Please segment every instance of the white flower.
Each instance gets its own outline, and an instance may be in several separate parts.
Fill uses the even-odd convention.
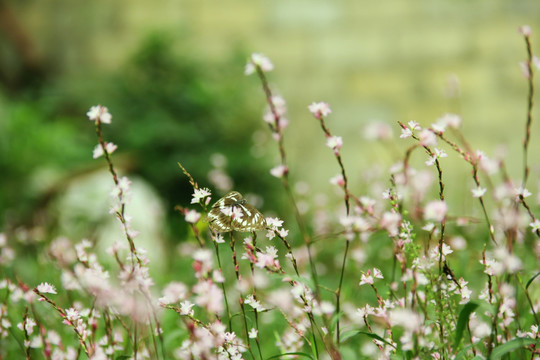
[[[514,189],[515,193],[516,196],[526,198],[532,195],[526,188],[521,187],[519,188]]]
[[[532,232],[534,233],[540,230],[540,220],[538,219],[534,219],[536,220],[528,225],[532,228]]]
[[[332,137],[328,137],[326,142],[326,146],[336,151],[342,147],[343,143],[342,137],[338,136],[330,136]]]
[[[402,128],[400,138],[407,138],[412,136],[413,135],[412,131],[408,128]]]
[[[42,283],[37,286],[37,290],[42,293],[58,294],[57,293],[55,289],[54,286],[46,282],[45,282],[43,283]]]
[[[194,223],[198,222],[201,217],[201,214],[194,210],[189,210],[185,215],[185,221],[189,223]]]
[[[102,105],[98,105],[96,106],[92,106],[88,112],[86,114],[88,117],[90,121],[95,121],[96,123],[101,122],[101,123],[110,124],[111,122],[112,116],[108,111],[107,107],[101,106]]]
[[[280,178],[284,176],[284,175],[288,173],[288,169],[287,166],[283,165],[278,165],[270,170],[271,175],[272,175],[275,177]]]
[[[248,295],[245,300],[245,304],[249,305],[255,310],[259,312],[264,311],[265,309],[258,300],[255,299],[253,295]]]
[[[244,74],[247,75],[253,74],[256,70],[256,67],[258,67],[264,72],[268,72],[273,70],[274,66],[268,57],[257,53],[253,53],[250,57],[247,64],[246,63]]]
[[[313,102],[312,104],[308,106],[309,111],[312,113],[315,118],[320,119],[321,117],[325,117],[329,115],[332,111],[330,108],[328,103],[322,102]]]
[[[248,336],[248,337],[252,339],[256,339],[258,335],[258,331],[254,328],[253,328],[249,331]]]
[[[195,305],[188,300],[186,300],[180,303],[180,314],[182,315],[186,315],[191,316],[194,314],[194,310],[191,308]]]
[[[408,125],[411,130],[420,130],[422,129],[420,125],[415,121],[412,120],[408,122]]]
[[[77,310],[73,308],[68,308],[70,309],[66,309],[65,314],[66,319],[71,322],[73,323],[74,322],[80,318],[80,314],[79,314],[78,310]]]
[[[435,148],[432,156],[425,162],[427,166],[430,166],[434,164],[437,159],[444,158],[448,156],[445,151],[437,148]]]
[[[97,144],[93,151],[93,159],[96,159],[104,155],[103,147],[100,145],[102,144]],[[108,154],[112,154],[117,148],[117,147],[118,146],[111,142],[106,142],[105,145],[105,150],[106,150]]]
[[[211,193],[209,189],[207,188],[203,188],[199,189],[195,189],[194,192],[193,197],[191,201],[191,204],[194,204],[199,203],[204,199],[207,197],[211,196]]]
[[[373,268],[373,274],[374,278],[384,279],[382,278],[384,278],[381,271],[377,268]]]
[[[487,189],[479,186],[476,188],[471,190],[472,193],[474,198],[479,198],[483,196],[486,192]]]

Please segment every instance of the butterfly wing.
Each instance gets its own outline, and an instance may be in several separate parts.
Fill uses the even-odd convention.
[[[249,232],[266,229],[266,222],[264,217],[256,208],[251,205],[246,203],[234,205],[241,210],[242,216],[234,216],[238,213],[234,211],[231,221],[231,228],[236,231],[245,232]]]
[[[266,228],[266,222],[264,216],[255,208],[246,202],[240,193],[232,191],[216,202],[208,214],[208,219],[209,225],[214,231],[221,232],[237,231],[244,232],[249,232],[258,230],[262,230]]]
[[[217,201],[212,207],[208,214],[208,221],[209,225],[214,231],[219,232],[228,232],[232,230],[231,224],[232,218],[230,215],[230,213],[234,204],[242,201],[242,195],[236,191],[232,191],[227,194],[222,198]]]

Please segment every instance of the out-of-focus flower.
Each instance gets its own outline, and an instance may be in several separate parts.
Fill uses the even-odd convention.
[[[192,309],[194,305],[194,304],[187,300],[186,300],[180,303],[180,314],[183,315],[191,316],[194,314],[194,310]]]
[[[42,283],[37,286],[37,290],[42,293],[58,294],[57,293],[55,289],[54,286],[46,282],[45,282],[43,283]]]
[[[540,220],[538,219],[534,219],[536,220],[528,225],[532,228],[532,232],[534,233],[540,230]]]
[[[440,200],[436,200],[428,203],[424,208],[424,218],[427,220],[431,220],[441,222],[445,219],[448,208],[446,202]]]
[[[328,103],[322,102],[313,102],[312,104],[308,106],[309,111],[312,113],[315,118],[320,119],[321,117],[325,117],[329,115],[332,111],[330,108]]]
[[[531,75],[530,72],[529,68],[529,64],[526,62],[519,62],[519,64],[522,74],[524,78],[529,79]]]
[[[438,119],[437,120],[433,125],[432,123],[432,129],[438,132],[443,132],[447,129],[445,128],[448,127],[456,129],[460,127],[461,123],[461,118],[459,115],[453,114],[444,114],[443,116]]]
[[[364,129],[364,138],[367,140],[375,140],[386,141],[392,139],[393,135],[392,127],[386,123],[374,121],[366,125]]]
[[[190,210],[185,213],[185,221],[189,223],[194,223],[198,222],[201,217],[201,214],[194,210]]]
[[[434,162],[439,159],[444,158],[448,156],[445,151],[437,148],[435,148],[433,154],[425,163],[428,167],[436,163]]]
[[[330,178],[329,182],[333,185],[337,185],[338,186],[343,187],[345,183],[342,174],[338,174],[331,178]]]
[[[328,137],[326,142],[326,146],[335,151],[339,150],[342,147],[343,143],[342,137],[338,136],[330,136],[332,137]]]
[[[483,188],[479,186],[477,188],[471,189],[471,191],[473,195],[473,197],[478,198],[482,197],[486,192],[488,190],[485,188]]]
[[[256,339],[258,335],[258,331],[254,328],[253,328],[249,331],[248,336],[251,339]]]
[[[74,308],[70,308],[65,310],[65,314],[66,320],[67,320],[72,323],[73,323],[79,319],[80,317],[79,311]]]
[[[250,57],[247,64],[246,63],[244,74],[247,75],[253,74],[256,70],[256,67],[258,67],[264,72],[268,72],[273,70],[274,66],[268,57],[267,57],[262,54],[257,53],[253,53]]]
[[[96,159],[104,155],[103,146],[102,148],[101,144],[97,144],[93,151],[93,159]],[[117,147],[118,146],[111,142],[105,142],[105,150],[106,150],[108,154],[112,154],[117,148]]]
[[[97,123],[99,122],[107,124],[110,124],[112,119],[112,115],[108,112],[108,108],[100,105],[96,105],[98,106],[92,106],[88,112],[86,114],[91,122],[92,121],[93,121]]]
[[[402,128],[400,138],[406,138],[411,137],[413,133],[412,132],[409,128]]]
[[[270,170],[271,175],[272,175],[275,177],[280,178],[287,174],[288,173],[288,169],[287,166],[283,165],[278,165]]]
[[[527,36],[527,37],[531,35],[531,29],[529,25],[524,25],[520,27],[519,26],[518,30],[522,35]]]

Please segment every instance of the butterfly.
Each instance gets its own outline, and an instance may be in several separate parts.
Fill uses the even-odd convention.
[[[265,229],[267,225],[264,216],[254,207],[247,202],[239,192],[235,191],[231,191],[213,205],[207,216],[209,225],[215,232],[227,232],[231,231],[248,232]]]

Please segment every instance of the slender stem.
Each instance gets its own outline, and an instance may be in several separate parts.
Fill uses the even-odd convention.
[[[524,35],[527,51],[527,59],[526,63],[528,75],[528,92],[527,115],[527,119],[526,123],[525,136],[523,144],[523,173],[522,188],[525,189],[527,181],[529,175],[528,156],[528,151],[530,140],[532,120],[532,110],[533,106],[534,86],[533,80],[532,59],[532,50],[529,35]]]
[[[228,300],[225,284],[224,282],[221,282],[221,286],[224,296],[225,305],[227,314],[227,318],[228,328],[229,332],[232,332],[232,317]],[[213,240],[215,248],[216,256],[218,263],[219,270],[223,273],[223,268],[221,262],[218,243],[214,242]]]
[[[337,288],[336,295],[336,311],[338,318],[337,322],[336,323],[336,343],[339,348],[340,342],[340,322],[339,320],[341,308],[340,305],[340,300],[343,280],[344,276],[346,261],[348,253],[350,242],[349,240],[346,240],[346,245],[342,262],[341,270],[338,289]]]
[[[242,293],[239,293],[239,302],[241,309],[243,317],[244,327],[246,339],[248,350],[250,353],[253,360],[255,357],[253,353],[251,345],[249,339],[249,331],[247,321],[247,317],[244,304]],[[237,256],[235,246],[235,241],[232,230],[230,233],[230,245],[232,253],[234,267],[237,280],[238,282],[241,279],[239,271],[239,264],[237,260]]]
[[[254,310],[255,326],[257,331],[257,335],[255,338],[260,359],[262,360],[263,358],[258,333],[259,333],[259,329],[258,312],[256,308],[252,309]],[[254,278],[254,266],[252,262],[250,262],[250,268],[252,276],[253,282],[253,292],[252,294],[254,299],[257,300],[256,293],[256,288]],[[253,240],[253,245],[255,249],[256,247],[256,242],[257,236],[256,232],[252,232]]]
[[[272,92],[269,87],[268,82],[264,73],[260,66],[256,65],[256,69],[258,76],[261,81],[263,90],[266,96],[266,100],[274,119],[274,123],[269,123],[270,130],[277,136],[278,146],[280,155],[281,163],[285,170],[281,179],[290,202],[293,208],[297,224],[301,233],[307,248],[308,255],[312,277],[315,284],[315,296],[320,299],[317,270],[314,261],[311,247],[312,243],[310,236],[309,236],[303,219],[299,211],[288,180],[288,175],[289,175],[286,158],[286,154],[283,142],[283,138],[282,127],[280,123],[282,121],[281,116],[274,105]]]

